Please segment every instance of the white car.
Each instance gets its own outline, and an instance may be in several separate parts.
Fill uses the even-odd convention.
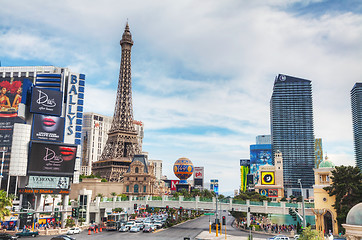
[[[140,230],[138,226],[133,226],[132,228],[131,226],[130,232],[139,232]]]
[[[81,229],[77,227],[73,227],[69,229],[67,233],[68,234],[70,235],[75,234],[79,234],[81,231]]]

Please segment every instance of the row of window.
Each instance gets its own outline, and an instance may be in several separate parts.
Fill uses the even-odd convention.
[[[139,186],[138,184],[135,184],[133,188],[133,193],[138,193],[142,192],[142,190]],[[130,191],[130,187],[128,184],[126,187],[126,192],[129,193]],[[145,194],[146,190],[146,186],[143,186],[143,191]]]

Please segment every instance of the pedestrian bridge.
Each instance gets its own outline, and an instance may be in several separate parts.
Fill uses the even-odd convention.
[[[142,197],[130,196],[126,198],[119,197],[107,198],[103,198],[97,197],[95,201],[89,203],[89,214],[95,214],[95,220],[96,220],[105,215],[110,209],[121,208],[128,212],[132,212],[136,203],[138,207],[145,207],[147,206],[157,208],[166,208],[167,205],[170,208],[179,208],[181,207],[186,210],[199,210],[213,212],[216,210],[216,198],[209,199],[196,196],[195,198],[185,198],[182,196],[176,198],[169,196],[148,196]],[[289,208],[297,208],[299,213],[302,214],[302,203],[272,202],[265,201],[261,202],[255,202],[247,200],[245,201],[235,200],[231,198],[227,199],[218,200],[218,210],[225,210],[230,211],[232,210],[240,212],[248,212],[249,207],[251,213],[278,214],[289,215]],[[312,210],[315,204],[305,203],[305,215],[315,216]]]

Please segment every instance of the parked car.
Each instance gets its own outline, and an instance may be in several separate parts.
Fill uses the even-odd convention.
[[[16,236],[20,238],[20,237],[29,236],[35,237],[39,235],[39,232],[37,231],[34,232],[29,230],[30,229],[24,229],[22,232],[16,233]]]
[[[140,230],[138,226],[133,226],[132,228],[131,226],[130,232],[139,232]]]
[[[75,234],[79,234],[81,231],[82,230],[78,227],[73,227],[69,229],[67,233],[68,234],[70,235]]]
[[[153,230],[150,225],[146,225],[143,230],[143,232],[152,232]]]
[[[19,237],[11,235],[7,233],[0,233],[0,239],[3,240],[9,240],[16,239]]]
[[[56,236],[52,238],[50,239],[52,240],[77,240],[75,238],[65,235],[58,235],[60,236]]]
[[[119,232],[128,232],[129,230],[130,229],[126,226],[122,226],[119,228]]]

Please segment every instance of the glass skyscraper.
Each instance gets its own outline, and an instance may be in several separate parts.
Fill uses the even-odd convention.
[[[287,196],[300,194],[300,186],[297,179],[301,179],[303,188],[312,189],[314,182],[314,174],[313,169],[315,165],[314,135],[313,116],[312,92],[311,81],[294,77],[279,74],[275,79],[270,105],[271,113],[271,128],[273,156],[278,149],[283,153],[283,162],[284,186]],[[309,197],[311,190],[309,190],[306,196]]]
[[[353,123],[354,145],[355,152],[356,164],[360,169],[362,172],[362,83],[356,83],[352,89],[351,92],[352,117]]]

